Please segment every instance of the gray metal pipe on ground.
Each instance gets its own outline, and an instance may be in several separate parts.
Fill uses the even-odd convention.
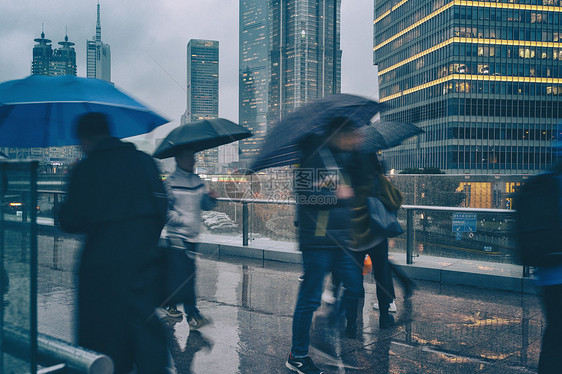
[[[110,374],[114,372],[114,368],[113,361],[109,357],[87,349],[73,345],[65,341],[43,334],[38,334],[38,356],[40,365],[51,365],[65,363],[71,371],[90,374]],[[6,323],[3,328],[4,347],[9,354],[24,360],[29,358],[29,331]]]

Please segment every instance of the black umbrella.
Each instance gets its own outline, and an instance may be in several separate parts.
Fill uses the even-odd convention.
[[[359,131],[363,132],[363,140],[361,146],[361,150],[364,152],[374,152],[394,147],[398,145],[403,141],[411,137],[424,133],[424,130],[417,126],[410,123],[395,122],[389,121],[378,121],[370,125],[362,127]]]
[[[324,135],[328,125],[335,117],[346,117],[356,126],[362,126],[368,124],[373,116],[381,110],[382,104],[368,98],[347,94],[335,94],[305,105],[299,108],[294,112],[289,114],[274,127],[267,135],[261,151],[254,160],[250,169],[254,172],[265,168],[290,165],[297,163],[300,156],[299,142],[309,134]]]
[[[188,148],[196,152],[212,148],[246,138],[252,135],[250,131],[226,119],[219,118],[215,119],[207,119],[194,122],[178,127],[169,133],[156,150],[152,156],[161,159],[173,157],[179,149]]]

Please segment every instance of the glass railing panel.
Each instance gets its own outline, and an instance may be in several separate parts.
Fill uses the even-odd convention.
[[[3,274],[0,278],[1,307],[0,320],[2,331],[0,338],[1,349],[0,362],[1,371],[7,373],[35,373],[37,369],[37,238],[36,216],[37,212],[37,197],[36,162],[15,162],[2,161],[0,165],[0,268]]]

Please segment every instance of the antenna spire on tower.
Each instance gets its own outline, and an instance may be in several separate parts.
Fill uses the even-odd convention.
[[[96,34],[96,41],[101,41],[101,31],[100,12],[100,5],[98,0],[97,9],[97,15]]]

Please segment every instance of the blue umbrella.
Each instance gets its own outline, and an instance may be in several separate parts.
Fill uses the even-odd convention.
[[[47,76],[33,75],[24,79],[5,82],[0,85],[0,146],[13,147],[41,147],[75,145],[80,144],[74,133],[74,124],[78,116],[90,112],[101,112],[108,116],[112,125],[112,135],[119,138],[129,137],[146,133],[169,121],[155,113],[129,96],[115,88],[112,84],[102,80],[69,76]]]
[[[289,114],[274,127],[267,135],[261,151],[254,160],[250,168],[253,172],[266,168],[291,165],[297,163],[300,157],[300,141],[309,135],[324,135],[328,124],[336,117],[347,117],[358,127],[369,124],[371,119],[382,109],[383,105],[371,99],[349,94],[334,94],[300,107],[294,112]]]

